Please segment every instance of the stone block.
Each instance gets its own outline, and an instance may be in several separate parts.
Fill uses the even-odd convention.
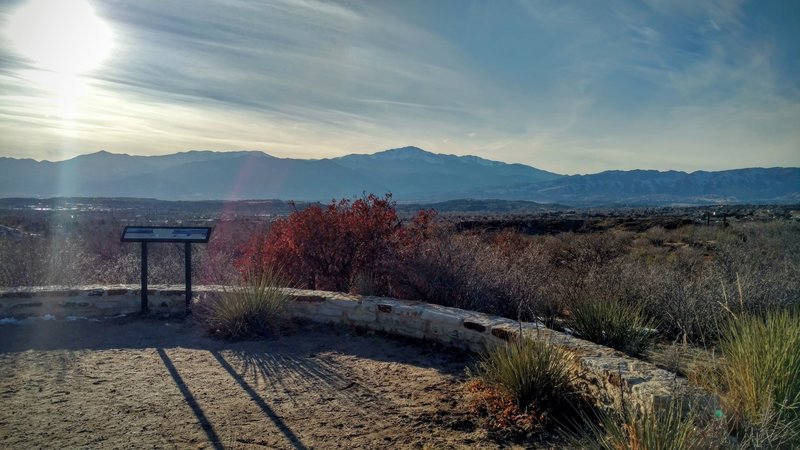
[[[445,310],[440,310],[433,308],[423,308],[420,317],[421,320],[432,323],[455,327],[459,327],[464,319],[460,316]]]
[[[166,297],[175,296],[184,296],[185,298],[185,289],[164,289],[159,291],[159,295]],[[109,291],[109,295],[111,295],[110,293]]]
[[[505,341],[509,341],[513,340],[517,338],[519,333],[516,331],[508,329],[504,327],[493,327],[491,330],[491,334],[495,337],[501,340]]]
[[[115,300],[101,300],[103,301],[98,300],[93,302],[94,306],[100,309],[105,310],[116,308],[120,308],[123,306],[121,301]]]
[[[74,297],[80,295],[82,291],[75,289],[69,289],[67,290],[56,290],[50,291],[40,292],[36,294],[38,297],[53,298]]]
[[[374,323],[376,320],[376,313],[365,310],[360,308],[358,309],[349,310],[345,312],[345,318],[351,322],[366,323]]]
[[[337,317],[344,317],[344,310],[338,305],[327,302],[326,303],[320,304],[318,308],[313,313],[322,316]]]
[[[348,299],[338,298],[327,299],[326,303],[334,305],[338,308],[342,310],[353,310],[360,307],[360,301]]]
[[[478,322],[470,320],[465,320],[462,324],[464,328],[481,333],[483,333],[487,328],[487,326]]]
[[[22,303],[16,303],[9,307],[12,309],[22,309],[39,308],[43,306],[43,302],[26,302]]]
[[[393,309],[392,314],[394,315],[403,317],[405,321],[406,320],[415,322],[419,322],[420,317],[424,308],[418,304],[406,303],[398,303],[392,307]]]
[[[5,292],[1,294],[0,293],[0,298],[30,298],[34,297],[34,293],[32,292]]]
[[[325,297],[317,295],[297,295],[290,298],[295,302],[316,303],[322,303],[326,301]]]
[[[106,292],[107,296],[116,296],[125,295],[130,291],[127,289],[107,289]]]

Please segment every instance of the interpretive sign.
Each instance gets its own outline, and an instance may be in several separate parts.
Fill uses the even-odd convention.
[[[127,226],[124,231],[122,238],[122,242],[182,242],[207,243],[210,236],[211,228],[207,227],[165,227]]]
[[[147,277],[148,267],[147,260],[148,252],[147,243],[184,243],[185,252],[185,266],[186,306],[189,306],[191,299],[191,243],[208,243],[211,232],[211,227],[177,227],[155,226],[126,226],[121,237],[121,242],[141,242],[141,313],[148,313],[147,284]]]

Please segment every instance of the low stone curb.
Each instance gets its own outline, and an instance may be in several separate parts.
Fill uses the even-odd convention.
[[[632,358],[618,351],[549,329],[537,323],[518,322],[502,317],[427,303],[369,296],[361,296],[321,291],[285,289],[292,299],[288,309],[293,317],[313,321],[361,328],[436,342],[443,345],[478,352],[512,339],[521,334],[537,339],[547,340],[564,349],[569,356],[574,387],[596,405],[605,409],[639,414],[668,406],[677,398],[695,402],[711,412],[718,406],[716,397],[689,385],[687,380],[647,362]],[[134,285],[117,286],[39,287],[0,289],[0,318],[21,318],[49,316],[59,318],[79,317],[96,318],[138,313],[140,308],[140,289]],[[156,285],[147,290],[151,315],[181,315],[185,313],[183,287]],[[195,302],[224,290],[225,286],[198,286],[193,288]]]

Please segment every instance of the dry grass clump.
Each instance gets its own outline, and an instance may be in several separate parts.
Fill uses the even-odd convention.
[[[522,338],[498,345],[480,355],[475,368],[471,373],[472,379],[467,385],[470,411],[481,419],[484,427],[497,436],[514,440],[531,438],[535,435],[541,435],[553,421],[553,416],[561,413],[559,406],[567,406],[563,401],[569,393],[568,354],[550,342],[533,338]]]
[[[692,384],[708,387],[707,378],[712,375],[711,371],[719,366],[719,350],[713,348],[709,349],[693,346],[683,342],[674,342],[670,343],[657,343],[644,355],[645,359],[664,369],[668,370],[680,376],[687,377]]]
[[[722,374],[721,379],[724,384],[721,388],[726,405],[734,412],[739,423],[751,437],[766,433],[772,440],[787,441],[786,445],[800,445],[798,437],[800,430],[800,312],[784,310],[766,313],[762,316],[744,316],[734,317],[723,332],[720,344],[723,358],[720,370]],[[788,435],[780,430],[794,430],[793,434]]]
[[[667,409],[656,412],[648,412],[638,417],[631,417],[621,420],[609,414],[599,413],[597,420],[586,420],[583,428],[577,435],[569,436],[572,448],[580,449],[617,450],[709,450],[726,448],[728,441],[724,423],[721,419],[705,420],[692,410],[686,412],[680,403],[673,403]]]
[[[244,339],[275,334],[280,331],[281,326],[285,325],[288,316],[286,306],[290,296],[281,288],[287,285],[277,269],[269,268],[257,274],[246,278],[245,282],[239,286],[225,290],[219,297],[200,303],[198,314],[201,320],[212,335],[228,339]]]
[[[645,317],[641,308],[623,302],[617,299],[601,300],[582,299],[574,304],[567,322],[572,329],[582,338],[623,351],[633,356],[641,355],[651,348],[655,342],[655,325],[653,321]]]
[[[773,407],[763,412],[758,421],[758,425],[740,423],[735,427],[739,440],[738,448],[742,450],[760,449],[779,450],[792,450],[800,448],[800,423],[796,420],[785,420],[780,411]]]
[[[379,286],[380,282],[374,272],[366,270],[357,272],[353,277],[350,287],[350,293],[369,296],[376,295],[380,292]]]

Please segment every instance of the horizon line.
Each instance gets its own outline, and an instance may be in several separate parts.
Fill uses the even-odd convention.
[[[597,172],[573,173],[561,173],[519,162],[511,162],[481,157],[473,154],[465,154],[461,155],[450,153],[439,153],[421,148],[413,145],[407,145],[401,147],[397,147],[365,153],[352,152],[341,155],[322,158],[285,157],[275,156],[263,150],[245,149],[218,150],[202,149],[193,149],[160,154],[133,154],[125,152],[118,153],[104,149],[87,153],[83,153],[67,158],[59,160],[29,158],[21,158],[10,156],[0,156],[0,159],[29,160],[39,163],[49,163],[56,164],[87,156],[104,153],[117,156],[140,157],[160,157],[197,152],[222,153],[258,153],[273,158],[287,160],[316,161],[333,160],[347,156],[356,155],[369,156],[394,150],[417,149],[429,154],[461,158],[468,157],[510,165],[520,165],[562,176],[580,176],[593,175],[608,172],[654,171],[661,173],[675,172],[688,174],[692,174],[700,172],[711,173],[753,169],[800,169],[798,166],[745,166],[715,170],[701,169],[690,171],[674,169],[648,168],[639,167],[631,169],[624,169],[614,168],[602,170]]]

